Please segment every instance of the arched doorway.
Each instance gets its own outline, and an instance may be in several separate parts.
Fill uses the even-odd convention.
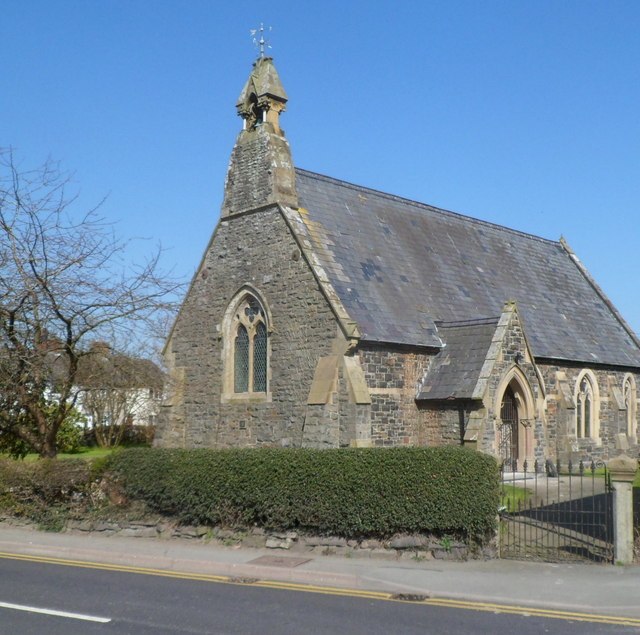
[[[494,411],[498,414],[495,431],[495,452],[506,470],[512,471],[522,470],[526,460],[529,470],[533,467],[535,452],[534,426],[536,419],[536,410],[534,394],[526,377],[519,367],[513,366],[503,377],[495,394]]]
[[[499,456],[502,463],[513,470],[517,469],[517,465],[519,457],[519,422],[518,401],[512,387],[507,386],[502,399],[500,414],[500,420],[498,434],[498,446]]]

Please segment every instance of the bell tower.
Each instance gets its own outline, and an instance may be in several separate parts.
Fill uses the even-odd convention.
[[[231,156],[225,186],[225,193],[222,208],[222,217],[227,217],[267,205],[277,203],[293,207],[299,206],[295,186],[295,174],[289,146],[279,121],[288,99],[271,57],[260,56],[253,64],[253,68],[236,104],[238,114],[243,120],[243,128],[239,134]]]

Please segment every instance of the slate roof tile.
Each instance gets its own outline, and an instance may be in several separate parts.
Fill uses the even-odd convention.
[[[446,345],[434,358],[418,392],[417,399],[434,400],[471,399],[498,324],[498,318],[493,319],[475,320],[445,324],[440,324],[439,331]]]
[[[560,243],[298,169],[296,173],[299,204],[309,212],[303,216],[314,249],[346,310],[359,325],[363,340],[439,348],[442,344],[434,321],[459,321],[499,315],[506,300],[516,300],[535,357],[634,367],[640,367],[640,348],[621,320]]]

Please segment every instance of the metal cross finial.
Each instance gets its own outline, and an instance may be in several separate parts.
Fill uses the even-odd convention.
[[[265,40],[264,35],[265,28],[261,22],[259,29],[251,29],[250,33],[253,38],[253,42],[255,46],[259,49],[260,53],[260,57],[263,58],[265,51],[265,47],[270,49],[271,47],[268,41],[269,40]],[[268,31],[272,31],[272,28],[268,26]],[[260,35],[259,39],[255,37],[259,33]]]

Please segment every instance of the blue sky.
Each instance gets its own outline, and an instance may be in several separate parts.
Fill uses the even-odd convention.
[[[636,332],[640,332],[640,294],[638,254],[640,235],[640,2],[634,0],[451,0],[398,2],[221,2],[198,0],[3,0],[0,11],[0,146],[12,145],[27,166],[51,157],[73,172],[81,203],[88,208],[106,196],[101,213],[118,223],[119,234],[157,240],[166,248],[165,265],[190,278],[218,218],[228,158],[241,123],[234,105],[256,55],[248,30],[262,22],[272,26],[270,50],[290,99],[282,120],[297,166],[553,239],[564,236]]]

